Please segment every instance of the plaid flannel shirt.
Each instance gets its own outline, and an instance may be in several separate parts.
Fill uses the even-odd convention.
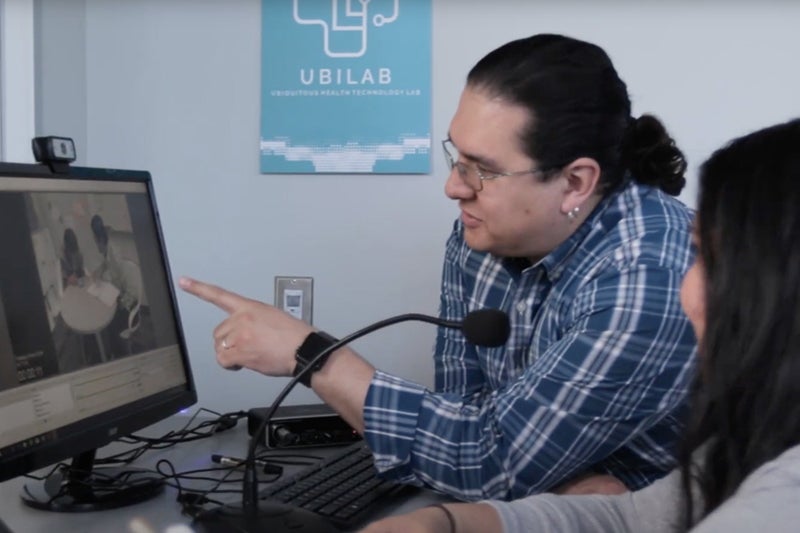
[[[441,318],[460,321],[471,310],[496,307],[509,313],[512,335],[502,348],[480,348],[467,343],[459,330],[439,328],[435,350],[436,390],[378,371],[370,386],[364,408],[366,440],[383,475],[410,484],[422,484],[465,500],[488,498],[510,499],[548,490],[559,483],[586,471],[610,473],[635,490],[668,473],[675,463],[675,445],[680,438],[696,348],[695,336],[678,300],[681,282],[695,255],[690,242],[692,212],[683,204],[658,190],[632,182],[604,199],[569,239],[535,265],[471,250],[464,243],[462,225],[457,221],[447,244],[441,291]]]

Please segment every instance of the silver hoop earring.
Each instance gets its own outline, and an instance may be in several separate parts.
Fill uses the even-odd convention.
[[[565,214],[570,220],[574,220],[578,217],[577,216],[580,211],[580,206],[576,206]]]

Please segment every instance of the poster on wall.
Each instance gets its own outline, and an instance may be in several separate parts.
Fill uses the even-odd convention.
[[[261,173],[428,173],[430,168],[431,128],[431,0],[262,0],[262,86],[260,162]]]

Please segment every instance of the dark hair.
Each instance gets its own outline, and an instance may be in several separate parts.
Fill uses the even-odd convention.
[[[76,234],[71,228],[65,228],[63,235],[63,245],[65,253],[72,254],[79,251],[79,246]]]
[[[700,240],[699,256],[705,271],[706,326],[701,345],[701,369],[697,378],[692,414],[681,459],[685,498],[685,528],[692,526],[691,476],[695,474],[703,501],[703,517],[732,495],[749,473],[800,442],[800,212],[800,119],[761,130],[734,141],[714,153],[701,168],[697,229]],[[693,451],[701,454],[699,465],[690,470]]]
[[[65,228],[63,235],[63,256],[61,262],[65,277],[73,274],[82,277],[84,268],[83,263],[83,257],[79,247],[78,239],[73,229]]]
[[[630,102],[625,84],[619,77],[605,51],[596,45],[560,35],[542,34],[510,42],[489,53],[476,64],[468,74],[466,85],[530,110],[531,120],[519,136],[523,150],[544,169],[557,170],[581,157],[591,157],[601,166],[600,193],[607,193],[622,184],[628,171],[635,181],[657,187],[672,195],[677,195],[685,184],[686,161],[659,119],[649,114],[636,119],[630,117]],[[545,180],[554,176],[555,172],[545,173]]]
[[[104,224],[102,217],[96,214],[91,217],[90,225],[96,240],[100,242],[106,243],[108,239],[107,229]]]

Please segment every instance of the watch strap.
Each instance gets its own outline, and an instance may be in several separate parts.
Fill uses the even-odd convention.
[[[309,334],[297,350],[295,355],[296,365],[293,374],[295,377],[310,365],[314,358],[324,350],[336,343],[339,340],[323,331],[316,331]],[[311,387],[311,382],[312,374],[322,368],[330,355],[329,353],[314,364],[310,370],[300,377],[299,381],[307,387]]]

